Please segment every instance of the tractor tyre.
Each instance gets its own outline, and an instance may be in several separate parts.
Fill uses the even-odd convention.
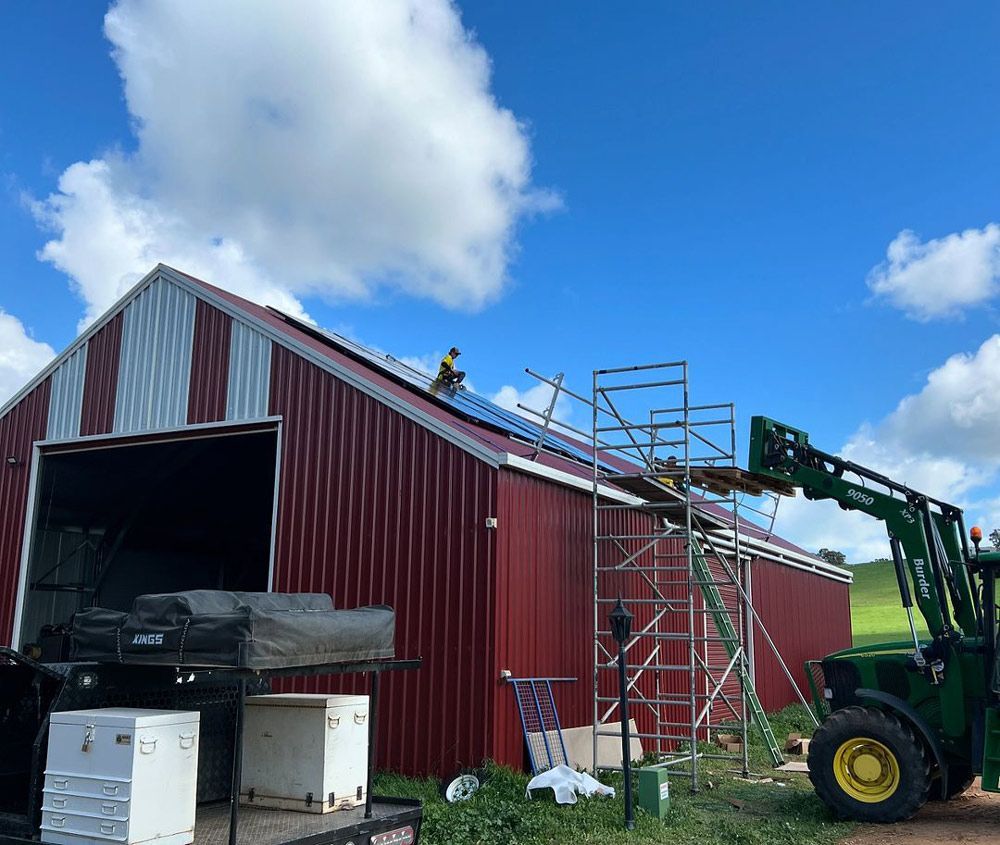
[[[909,726],[893,715],[873,707],[850,706],[833,712],[814,733],[809,749],[808,762],[811,780],[818,796],[840,818],[873,823],[891,823],[909,818],[927,801],[931,783],[930,766],[923,743],[916,738]]]
[[[929,794],[929,800],[936,801],[945,801],[950,800],[964,793],[972,784],[975,779],[975,775],[970,766],[961,764],[948,766],[948,786],[947,793],[942,795],[940,778],[933,779]]]

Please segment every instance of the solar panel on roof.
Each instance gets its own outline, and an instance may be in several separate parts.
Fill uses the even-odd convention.
[[[550,431],[544,432],[540,426],[510,411],[467,389],[455,389],[443,385],[433,376],[409,365],[386,353],[379,352],[338,334],[313,326],[272,307],[268,308],[290,324],[330,344],[335,348],[375,368],[396,381],[417,390],[473,422],[481,423],[532,444],[541,441],[546,450],[556,452],[586,464],[591,464],[592,458],[588,452]],[[614,468],[601,465],[604,469],[614,472]]]

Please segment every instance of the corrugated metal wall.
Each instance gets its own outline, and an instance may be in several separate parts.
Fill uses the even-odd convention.
[[[202,300],[198,300],[196,309],[187,420],[189,424],[216,422],[225,419],[231,342],[232,318]]]
[[[591,725],[593,720],[593,585],[592,496],[560,486],[540,478],[512,471],[500,471],[498,489],[497,576],[494,620],[496,655],[491,674],[495,680],[502,669],[508,669],[516,676],[553,676],[578,678],[573,684],[559,684],[555,694],[561,721],[565,727]],[[495,683],[494,756],[499,762],[520,767],[523,755],[522,730],[511,688]],[[650,515],[633,511],[605,511],[606,530],[639,534],[650,532]],[[648,596],[648,590],[635,575],[623,575],[605,583],[602,595]],[[644,624],[653,616],[650,606],[632,608],[636,615],[635,628]],[[602,696],[616,694],[611,672],[602,672]],[[651,712],[633,713],[642,731],[652,731]],[[652,676],[647,674],[639,688],[652,698]],[[644,565],[652,564],[652,555],[642,555],[639,561]],[[611,606],[601,608],[603,617],[610,613]]]
[[[267,414],[271,376],[271,341],[259,332],[239,321],[232,326],[231,349],[229,358],[228,393],[226,408],[226,419],[234,421],[260,418]]]
[[[803,692],[808,696],[808,687],[803,666],[806,660],[818,659],[839,649],[850,647],[852,636],[848,585],[758,558],[752,565],[752,585],[754,606]],[[758,632],[755,638],[756,685],[765,711],[773,711],[797,701],[795,693],[762,635]]]
[[[51,381],[47,378],[0,420],[0,630],[3,634],[3,642],[10,644],[11,640],[30,476],[34,440],[44,439],[47,428]],[[16,465],[9,464],[6,458],[16,458]]]
[[[113,427],[115,412],[115,399],[117,390],[123,320],[123,313],[119,312],[90,338],[87,345],[86,372],[82,405],[80,434],[86,436],[110,433]]]
[[[51,391],[49,415],[47,431],[47,439],[64,439],[79,436],[82,409],[87,353],[87,345],[84,345],[63,362],[51,375]]]
[[[182,426],[187,422],[189,380],[190,380],[196,299],[192,294],[167,281],[156,280],[125,308],[115,411],[115,433],[128,433]]]
[[[494,757],[500,763],[521,768],[523,756],[522,730],[512,689],[496,682],[502,669],[508,669],[516,676],[549,676],[578,678],[573,684],[558,684],[555,690],[556,703],[563,726],[573,727],[592,723],[592,634],[593,628],[591,515],[590,496],[521,473],[501,471],[499,477],[495,614],[490,623],[495,632],[495,663],[483,668],[494,678]]]
[[[490,751],[490,709],[496,683],[488,668],[493,664],[490,631],[494,534],[484,526],[486,517],[495,515],[497,471],[283,348],[274,347],[269,413],[283,416],[281,479],[274,590],[330,592],[339,608],[383,602],[397,609],[397,655],[424,657],[421,671],[387,675],[378,752],[379,765],[410,773],[440,772],[483,759]],[[322,680],[299,686],[317,690]]]

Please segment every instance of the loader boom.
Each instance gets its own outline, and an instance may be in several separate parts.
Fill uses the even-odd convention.
[[[946,800],[960,794],[979,772],[984,791],[1000,792],[1000,668],[997,664],[997,572],[1000,568],[1000,552],[979,552],[980,531],[974,535],[975,551],[970,551],[961,509],[894,480],[874,470],[815,448],[805,432],[766,417],[752,417],[748,469],[759,477],[774,479],[776,490],[801,489],[807,499],[836,501],[844,510],[861,512],[885,523],[901,603],[909,618],[910,642],[871,644],[842,650],[810,664],[821,667],[823,693],[817,697],[817,708],[827,714],[810,743],[809,772],[818,795],[839,815],[862,821],[892,822],[907,818],[931,797]],[[931,641],[917,635],[914,606],[926,623]]]
[[[904,606],[910,603],[908,586],[899,569],[900,558],[905,559],[912,582],[912,594],[933,638],[977,635],[981,624],[965,563],[968,555],[962,509],[914,490],[870,469],[821,451],[809,445],[807,433],[764,417],[753,417],[749,470],[800,486],[808,499],[834,499],[846,510],[860,511],[885,522]]]

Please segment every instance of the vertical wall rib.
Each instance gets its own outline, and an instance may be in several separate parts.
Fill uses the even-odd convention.
[[[76,437],[80,434],[82,409],[88,345],[84,345],[63,362],[52,374],[50,404],[46,439],[62,439]]]
[[[271,341],[259,332],[235,320],[232,325],[226,410],[226,419],[232,421],[260,418],[267,415],[271,376]]]
[[[225,419],[227,399],[227,383],[230,357],[232,318],[203,300],[197,301],[187,422],[191,424],[216,422]]]
[[[0,643],[10,644],[14,618],[29,487],[33,456],[32,444],[46,435],[50,395],[51,379],[46,379],[0,420],[0,521]],[[13,457],[13,464],[7,461]]]
[[[123,319],[123,313],[119,312],[90,338],[87,345],[86,371],[82,404],[80,431],[81,436],[105,434],[112,431],[115,412],[115,399],[117,390]]]
[[[163,280],[157,280],[125,308],[114,427],[117,434],[181,426],[185,424],[187,416],[196,300],[194,296],[178,286]]]

